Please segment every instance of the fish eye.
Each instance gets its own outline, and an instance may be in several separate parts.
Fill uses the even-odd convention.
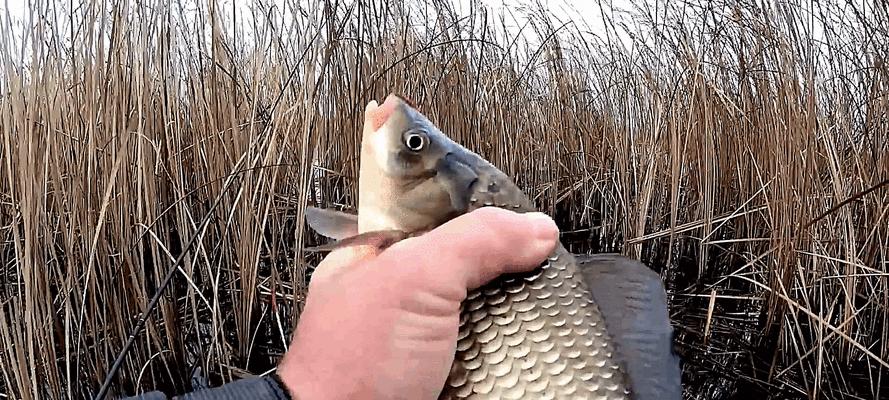
[[[403,140],[406,147],[410,150],[414,152],[418,152],[422,150],[426,147],[427,138],[424,133],[420,132],[409,132],[404,135]]]

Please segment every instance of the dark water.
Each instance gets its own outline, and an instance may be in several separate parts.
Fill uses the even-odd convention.
[[[713,320],[710,333],[706,341],[704,337],[710,289],[722,276],[741,267],[746,260],[727,252],[709,251],[706,272],[699,274],[697,247],[691,240],[676,240],[670,253],[669,240],[665,238],[645,242],[642,246],[641,261],[660,274],[664,280],[675,331],[674,349],[683,361],[683,381],[686,399],[805,399],[799,384],[813,377],[799,377],[799,368],[793,368],[776,379],[770,371],[785,369],[786,363],[773,366],[779,341],[778,329],[766,330],[764,301],[749,297],[754,288],[737,280],[721,282],[718,286],[719,295],[746,297],[738,300],[721,298],[715,303]],[[590,219],[581,223],[576,220],[577,210],[567,207],[557,207],[553,215],[563,232],[561,240],[569,250],[575,253],[622,252],[622,238],[616,235],[607,236],[601,233],[619,229],[602,229],[603,218],[593,212]],[[259,326],[250,359],[231,359],[233,365],[249,365],[247,370],[252,373],[261,373],[272,369],[284,351],[278,326],[273,322],[268,296],[260,296],[260,309],[255,312],[253,326]],[[189,365],[178,378],[183,380],[165,390],[180,392],[183,387],[220,385],[225,379],[216,371],[195,371],[193,365],[200,360],[210,337],[208,325],[196,332],[188,332],[185,346]],[[305,259],[297,260],[293,251],[288,254],[266,255],[262,258],[258,275],[261,280],[271,276],[274,269],[278,280],[289,283],[301,264],[305,267],[307,279],[311,279],[312,268],[322,257],[318,254],[308,254]],[[830,394],[838,392],[851,393],[846,398],[869,398],[868,366],[863,361],[857,365],[835,367],[844,371],[844,384],[840,387],[829,379],[824,379],[827,392],[820,398],[836,398]],[[298,311],[289,300],[278,299],[276,311],[284,325],[284,337],[290,339],[289,321],[295,319]],[[295,220],[291,219],[275,238],[267,239],[295,243]],[[323,239],[306,230],[308,245],[323,243]],[[235,332],[232,318],[227,318],[227,332]],[[232,333],[226,339],[235,346],[238,338]]]
[[[641,261],[660,274],[665,284],[671,317],[675,331],[674,349],[682,359],[684,398],[697,400],[786,399],[808,399],[803,382],[814,382],[814,376],[800,376],[800,368],[791,368],[776,378],[776,371],[784,370],[789,364],[781,359],[795,360],[793,355],[779,353],[791,345],[779,346],[779,327],[767,328],[767,305],[763,299],[756,298],[757,288],[741,280],[726,280],[721,278],[744,266],[747,260],[736,254],[710,247],[703,274],[698,274],[700,256],[696,240],[678,238],[670,249],[669,238],[649,240],[642,244]],[[619,230],[602,228],[607,222],[593,211],[589,220],[579,223],[575,217],[579,211],[567,205],[555,209],[554,218],[563,230],[562,241],[569,250],[575,253],[622,253],[622,238],[616,235],[607,236],[601,233]],[[831,364],[830,368],[841,377],[827,376],[823,378],[819,398],[872,399],[871,382],[880,378],[882,398],[889,398],[889,371],[879,369],[865,360],[847,365]],[[704,336],[711,291],[715,286],[719,296],[738,296],[738,300],[722,297],[715,302],[710,331],[706,341]],[[809,332],[806,318],[800,318],[801,332]],[[730,222],[724,228],[731,230]]]

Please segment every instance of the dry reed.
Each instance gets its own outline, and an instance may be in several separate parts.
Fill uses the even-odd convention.
[[[353,206],[362,105],[395,90],[413,98],[441,128],[515,177],[562,226],[565,241],[576,251],[620,251],[641,259],[663,275],[668,289],[688,398],[878,398],[888,396],[889,349],[887,251],[889,236],[889,65],[889,16],[885,3],[808,6],[757,1],[641,3],[624,13],[606,12],[604,33],[592,35],[583,20],[561,21],[537,5],[516,10],[522,34],[506,28],[509,18],[478,5],[460,15],[449,2],[254,2],[248,14],[234,15],[232,2],[32,2],[33,19],[15,26],[7,15],[1,22],[0,163],[0,398],[92,398],[175,259],[181,262],[114,380],[114,394],[130,394],[156,389],[177,393],[271,370],[288,343],[316,257],[302,253],[303,246],[319,240],[301,222],[304,205]]]

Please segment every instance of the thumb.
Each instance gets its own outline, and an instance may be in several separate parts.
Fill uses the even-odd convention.
[[[450,282],[471,290],[483,285],[502,274],[529,271],[539,266],[556,247],[558,243],[559,230],[554,221],[547,215],[535,212],[519,213],[497,207],[483,207],[458,217],[418,237],[403,240],[381,254],[379,260],[397,270],[392,272],[405,276],[413,276],[412,272],[420,273],[440,282]],[[388,262],[405,259],[415,261],[407,263]]]

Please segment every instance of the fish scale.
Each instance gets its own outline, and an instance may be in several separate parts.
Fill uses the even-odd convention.
[[[678,400],[681,396],[679,360],[672,350],[672,333],[663,285],[658,274],[638,262],[618,255],[572,255],[559,243],[544,263],[532,272],[502,276],[471,292],[461,305],[455,358],[439,399],[523,399]],[[320,249],[359,244],[385,247],[401,239],[424,232],[460,215],[484,207],[499,207],[521,213],[537,211],[532,201],[510,178],[485,159],[452,141],[411,104],[391,94],[382,105],[372,102],[366,107],[359,179],[359,215],[307,207],[306,220],[320,234],[339,241]]]
[[[539,268],[530,273],[503,276],[469,293],[461,308],[459,329],[455,360],[440,399],[587,399],[616,400],[631,399],[626,377],[614,355],[613,340],[609,334],[602,316],[578,270],[573,256],[559,243],[555,250]],[[485,188],[472,195],[468,211],[485,206],[495,206],[519,212],[536,211],[529,199],[515,186],[497,182],[503,178],[501,171],[490,170],[480,173],[476,187]]]

